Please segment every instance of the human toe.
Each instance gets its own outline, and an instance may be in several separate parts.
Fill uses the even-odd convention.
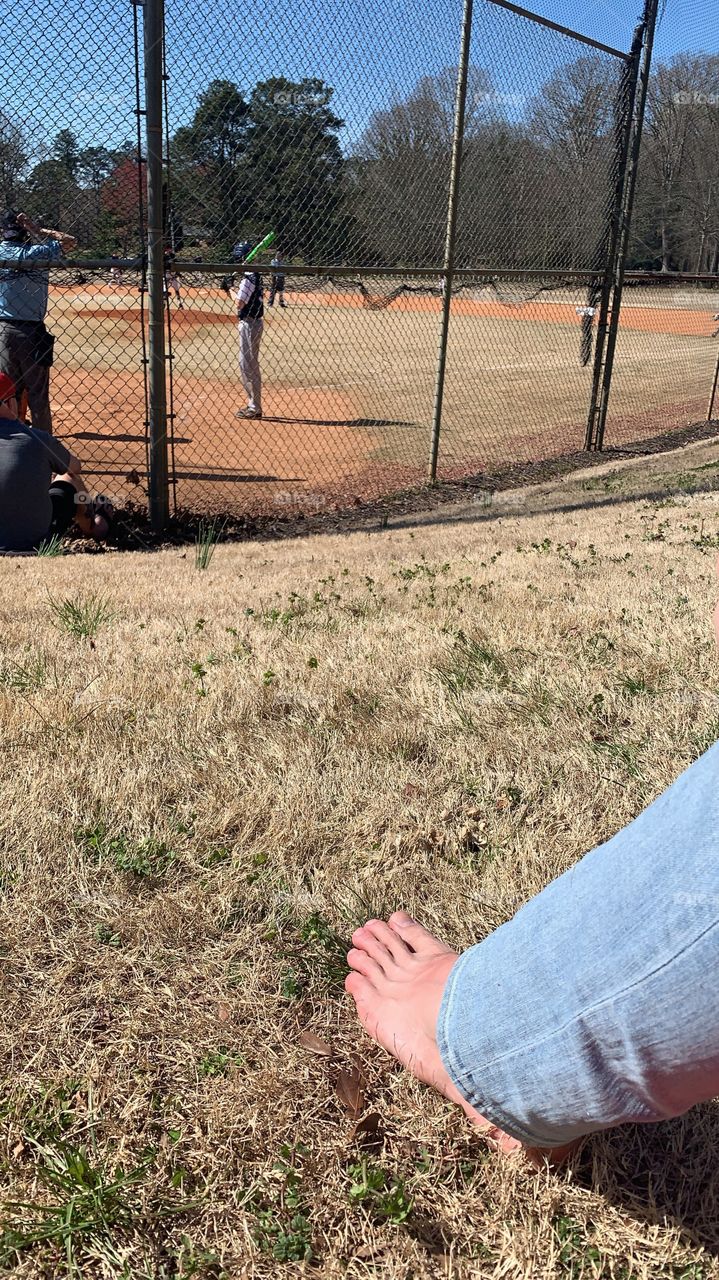
[[[389,918],[389,927],[398,934],[411,949],[419,954],[445,954],[452,951],[449,947],[438,939],[404,911],[396,911]]]
[[[347,953],[347,962],[349,967],[371,980],[377,981],[384,977],[385,973],[380,961],[371,955],[366,949],[354,947]],[[389,954],[384,952],[386,959],[390,959]]]
[[[370,919],[363,927],[364,934],[370,934],[397,962],[411,954],[411,950],[404,938],[385,921],[377,919]]]

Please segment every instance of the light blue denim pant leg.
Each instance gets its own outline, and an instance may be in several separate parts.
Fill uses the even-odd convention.
[[[524,906],[511,921],[462,955],[449,976],[437,1024],[439,1049],[449,1075],[468,1102],[484,1116],[526,1144],[551,1147],[621,1123],[659,1121],[679,1115],[697,1103],[719,1095],[719,742],[689,769],[627,828],[593,851]]]

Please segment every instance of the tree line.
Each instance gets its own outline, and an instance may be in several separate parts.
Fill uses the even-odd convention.
[[[165,199],[167,235],[181,258],[226,261],[237,239],[258,239],[272,227],[288,261],[357,265],[436,267],[442,263],[452,137],[455,71],[448,69],[418,81],[405,96],[373,114],[356,145],[342,147],[346,124],[332,109],[334,90],[318,77],[294,82],[281,76],[258,82],[248,95],[229,80],[214,80],[200,95],[191,121],[169,137]],[[470,69],[458,214],[457,265],[476,268],[597,269],[602,263],[617,168],[617,143],[625,103],[619,90],[619,67],[597,54],[577,58],[554,73],[534,96],[509,99],[495,91],[489,72],[478,66]],[[651,81],[640,170],[630,268],[719,273],[719,55],[680,55],[656,66]],[[141,210],[137,188],[145,179],[135,145],[81,147],[71,129],[59,131],[43,159],[30,166],[23,124],[0,112],[0,184],[4,206],[22,208],[36,219],[72,232],[88,256],[135,256],[141,246]]]

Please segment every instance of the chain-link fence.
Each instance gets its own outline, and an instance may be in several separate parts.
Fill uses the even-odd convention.
[[[51,280],[47,323],[58,340],[49,388],[54,430],[81,458],[94,485],[124,500],[186,509],[240,513],[352,503],[438,478],[471,477],[489,466],[601,446],[610,387],[607,442],[641,440],[705,417],[716,364],[716,293],[697,279],[669,289],[628,276],[613,353],[656,1],[648,0],[631,49],[613,49],[501,0],[324,5],[324,0],[274,1],[251,19],[233,6],[194,10],[179,1],[79,1],[58,25],[45,0],[40,0],[21,82],[0,106],[0,172],[4,205],[29,214],[32,242],[49,245],[56,230],[69,233],[64,260],[20,271],[15,257],[0,269],[0,366],[23,382],[24,372],[2,336],[15,323],[38,326],[40,279]],[[30,387],[29,418],[42,422]],[[270,238],[251,266],[250,249]]]

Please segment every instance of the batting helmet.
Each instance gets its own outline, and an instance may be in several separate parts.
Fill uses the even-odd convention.
[[[239,262],[243,262],[251,250],[252,246],[249,241],[241,241],[234,245],[232,253],[233,259]]]

